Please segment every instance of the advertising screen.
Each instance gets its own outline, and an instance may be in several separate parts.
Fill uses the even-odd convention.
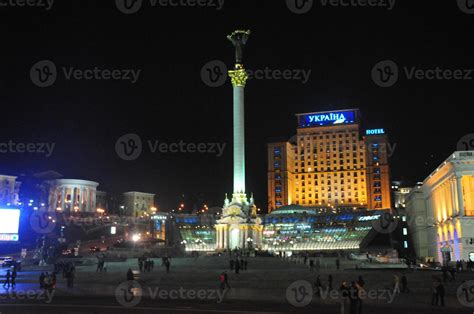
[[[0,209],[0,242],[5,241],[18,241],[19,239],[18,232],[19,234],[20,213],[19,209]]]

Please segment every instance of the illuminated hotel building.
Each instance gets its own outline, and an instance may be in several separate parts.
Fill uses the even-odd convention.
[[[474,261],[474,230],[473,226],[474,220],[474,151],[459,151],[454,153],[439,166],[429,177],[425,179],[420,189],[416,189],[409,195],[407,205],[407,214],[412,234],[416,234],[414,241],[417,256],[421,258],[425,257],[438,259],[437,261],[446,263],[455,260],[469,260]]]
[[[357,109],[329,112],[321,112],[297,114],[297,135],[289,141],[268,143],[268,200],[269,212],[279,207],[292,204],[313,207],[324,206],[351,207],[375,209],[391,209],[391,197],[388,155],[389,147],[387,137],[383,129],[371,129],[361,133],[360,114]]]

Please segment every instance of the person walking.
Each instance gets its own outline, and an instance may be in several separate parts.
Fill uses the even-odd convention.
[[[130,267],[127,272],[126,277],[127,281],[131,281],[134,280],[134,275],[132,270],[131,269]]]
[[[51,283],[52,289],[55,289],[56,288],[56,284],[57,280],[56,274],[54,271],[51,276]]]
[[[333,289],[333,278],[331,274],[329,274],[328,277],[328,287],[331,292]]]
[[[359,300],[360,302],[359,294],[359,290],[358,290],[356,282],[351,282],[351,286],[350,286],[348,291],[349,305],[349,313],[352,314],[359,314]]]
[[[315,293],[317,297],[321,296],[322,284],[320,277],[320,275],[318,275],[315,282],[315,291],[316,289]]]
[[[314,267],[314,261],[311,259],[309,262],[310,271],[313,271]]]
[[[455,276],[456,270],[454,267],[449,270],[449,271],[451,278],[450,277],[450,282],[455,282]]]
[[[170,262],[168,258],[165,263],[166,271],[168,274],[170,270]]]
[[[358,277],[358,279],[357,283],[360,287],[364,287],[365,286],[365,282],[361,275]]]
[[[407,277],[404,273],[401,278],[402,287],[401,292],[404,293],[408,293],[409,291],[408,286]]]
[[[433,306],[437,306],[438,304],[439,299],[437,287],[438,287],[439,281],[434,279],[432,283],[432,287],[431,288],[432,292],[431,305]]]
[[[229,289],[231,288],[228,282],[228,276],[227,271],[224,271],[224,286],[228,288]]]
[[[230,259],[229,264],[231,272],[232,271],[234,270],[234,260],[232,259]]]
[[[238,274],[240,273],[240,269],[241,267],[240,263],[238,259],[236,259],[235,262],[235,274],[239,275]]]
[[[445,305],[444,297],[445,295],[445,290],[444,285],[440,282],[439,282],[436,289],[438,297],[439,303],[438,305],[442,307],[446,306]]]
[[[103,270],[106,274],[107,270],[107,262],[104,261],[103,264]]]
[[[16,280],[17,274],[16,268],[14,268],[11,275],[11,287],[14,288],[15,288],[16,284]]]
[[[340,261],[338,257],[336,260],[336,267],[338,271],[340,268]]]
[[[9,269],[8,269],[6,274],[5,276],[5,280],[3,285],[4,289],[5,287],[8,288],[9,288],[11,283],[11,273]]]
[[[246,260],[243,261],[244,270],[247,270],[248,261]]]
[[[340,302],[341,308],[340,306],[341,314],[347,314],[349,294],[349,287],[347,283],[348,282],[343,282],[340,287],[339,289],[340,293]]]
[[[42,272],[39,277],[39,283],[41,291],[43,288],[44,290],[44,284],[45,276],[44,272]]]

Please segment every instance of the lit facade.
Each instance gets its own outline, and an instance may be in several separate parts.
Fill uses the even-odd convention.
[[[362,134],[360,124],[360,115],[357,109],[338,111],[297,114],[298,125],[296,139],[288,142],[278,142],[268,144],[268,200],[269,212],[282,206],[294,204],[305,206],[343,206],[364,207],[378,210],[391,208],[390,174],[389,167],[389,147],[387,137],[383,129],[367,130]]]
[[[49,211],[58,211],[66,213],[72,213],[76,212],[81,213],[96,213],[96,193],[99,183],[92,181],[73,179],[59,179],[50,182],[50,190],[48,204]]]
[[[130,216],[137,217],[142,216],[148,214],[153,214],[154,202],[154,198],[155,194],[132,191],[130,192],[123,193],[124,209],[126,214]]]
[[[439,166],[429,177],[425,179],[421,188],[423,195],[422,201],[407,205],[408,212],[412,213],[412,218],[415,222],[410,224],[416,233],[426,233],[422,236],[428,243],[428,256],[433,257],[440,262],[446,263],[453,260],[474,260],[474,151],[460,151],[454,153]],[[425,213],[421,215],[426,217],[426,222],[414,216],[418,213]]]

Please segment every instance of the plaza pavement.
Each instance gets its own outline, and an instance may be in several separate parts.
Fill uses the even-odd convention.
[[[396,295],[392,301],[385,291],[391,291],[393,275],[401,275],[404,271],[388,270],[364,270],[346,269],[336,270],[332,259],[323,259],[321,263],[323,267],[318,271],[310,271],[307,265],[277,258],[248,258],[248,270],[241,270],[239,276],[229,270],[228,257],[175,258],[171,259],[171,270],[168,275],[159,258],[155,260],[155,269],[149,273],[139,273],[137,259],[130,259],[125,262],[108,263],[108,273],[98,273],[95,266],[77,266],[74,288],[67,288],[65,279],[58,275],[58,284],[50,303],[44,304],[46,299],[20,299],[10,290],[6,290],[0,286],[0,308],[9,304],[41,304],[50,308],[56,306],[57,310],[64,306],[73,308],[75,303],[78,309],[90,305],[90,309],[104,307],[104,311],[129,310],[143,310],[143,308],[167,307],[175,309],[182,308],[192,310],[206,309],[210,312],[220,308],[222,312],[231,311],[253,311],[339,313],[339,302],[336,298],[309,296],[310,303],[304,306],[300,303],[296,306],[290,305],[291,294],[290,285],[299,280],[306,280],[313,285],[317,274],[322,279],[323,287],[327,285],[328,273],[333,275],[333,287],[337,289],[342,281],[356,281],[361,274],[366,282],[365,290],[374,292],[373,299],[364,300],[364,313],[431,313],[473,313],[474,309],[461,305],[455,296],[461,280],[474,280],[474,273],[465,273],[458,275],[457,283],[445,283],[447,294],[445,308],[431,307],[431,284],[433,275],[441,276],[440,272],[423,271],[407,272],[410,293]],[[121,283],[125,281],[128,268],[132,268],[143,295],[140,303],[130,308],[123,307],[115,297],[117,289]],[[42,268],[37,267],[28,267],[18,275],[16,293],[26,291],[39,291],[38,277],[41,271],[52,271],[51,267]],[[162,298],[153,295],[158,290],[168,291],[213,291],[214,298],[199,299],[181,295],[176,298],[169,296]],[[215,293],[219,291],[219,275],[224,270],[228,271],[231,289],[225,292],[221,301]],[[342,268],[354,267],[353,263],[343,261]],[[37,313],[42,313],[41,307],[36,307]]]

